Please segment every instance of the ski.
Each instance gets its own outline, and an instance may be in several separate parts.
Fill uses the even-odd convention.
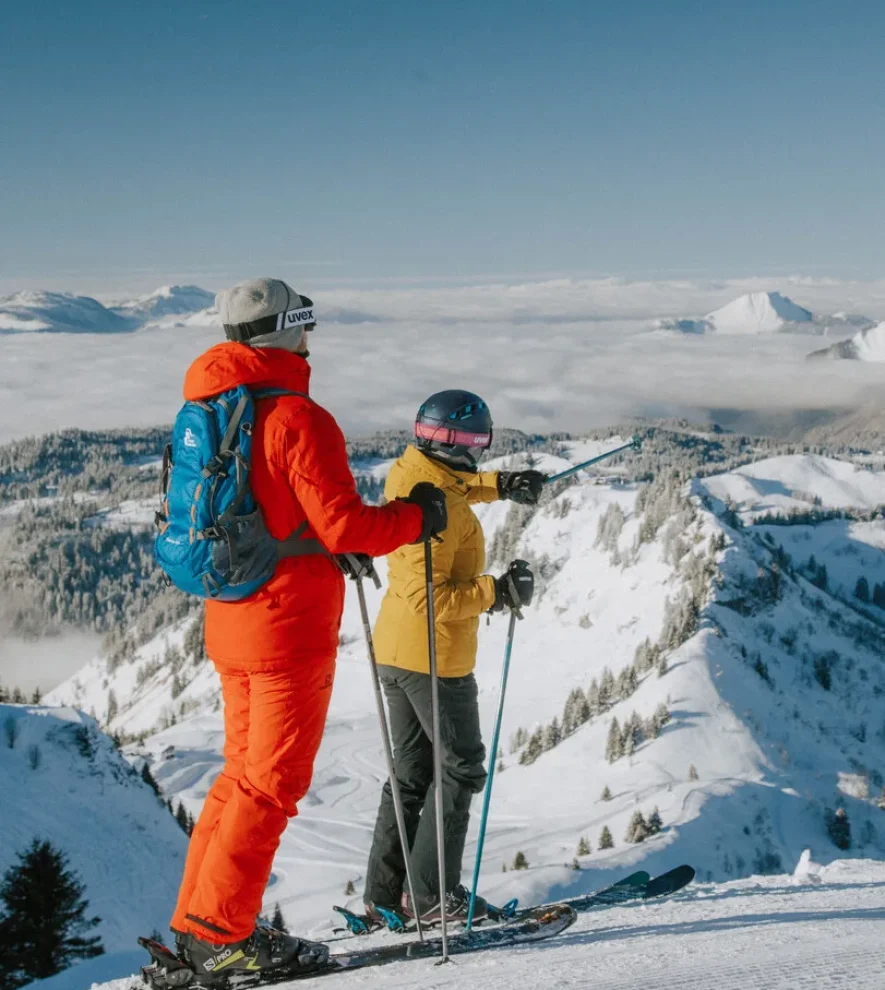
[[[690,884],[695,876],[695,871],[691,866],[683,865],[653,878],[646,871],[638,871],[610,886],[586,895],[565,899],[559,902],[568,906],[579,914],[597,907],[613,906],[636,900],[647,900],[670,895]],[[513,917],[516,921],[524,916],[522,911],[516,911]],[[530,912],[538,908],[523,909]]]
[[[139,938],[139,943],[151,954],[152,964],[142,968],[142,981],[154,990],[230,990],[271,985],[303,978],[310,978],[409,960],[438,958],[441,954],[442,944],[441,938],[421,942],[411,941],[335,954],[330,956],[327,964],[307,970],[290,971],[267,974],[241,972],[226,978],[198,976],[167,947],[151,939]],[[450,955],[471,953],[487,949],[532,943],[560,934],[575,922],[578,914],[565,904],[554,904],[530,911],[518,920],[491,928],[454,933],[447,938]]]
[[[637,871],[609,886],[589,894],[561,900],[579,914],[597,907],[613,906],[635,900],[645,900],[671,895],[691,883],[695,875],[693,867],[682,865],[652,879],[647,871]],[[388,930],[397,934],[414,934],[414,925],[407,916],[396,914],[393,919],[385,919],[386,925],[337,906],[333,909],[343,915],[346,922],[348,934],[328,941],[348,940],[351,935],[359,935]],[[521,920],[538,910],[538,906],[520,909],[516,898],[499,907],[488,904],[488,923],[504,923]]]

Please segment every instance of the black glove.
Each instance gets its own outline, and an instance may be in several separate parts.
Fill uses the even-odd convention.
[[[412,489],[409,495],[401,500],[419,506],[423,513],[423,529],[419,539],[415,543],[425,542],[438,535],[446,529],[447,523],[447,510],[444,492],[429,482],[419,482]]]
[[[345,576],[353,580],[368,578],[373,581],[377,588],[381,588],[381,582],[374,568],[373,558],[367,554],[355,553],[335,555],[336,562]]]
[[[506,608],[518,611],[521,607],[530,605],[532,600],[534,588],[534,577],[528,563],[523,560],[514,560],[506,572],[500,577],[495,579],[496,599],[491,611],[500,611]]]
[[[512,472],[499,472],[497,480],[498,494],[501,499],[508,499],[521,504],[532,505],[537,505],[547,476],[541,472],[533,470]]]

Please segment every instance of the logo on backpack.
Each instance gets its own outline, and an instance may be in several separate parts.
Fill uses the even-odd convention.
[[[181,590],[201,597],[234,602],[252,595],[271,578],[281,557],[328,553],[319,541],[300,538],[308,524],[304,522],[287,540],[277,541],[268,531],[250,485],[252,461],[252,425],[255,421],[255,401],[265,397],[302,394],[280,389],[251,393],[247,387],[240,386],[200,402],[186,402],[176,417],[171,444],[166,447],[161,484],[161,509],[156,516],[158,532],[154,546],[155,558],[171,582]]]

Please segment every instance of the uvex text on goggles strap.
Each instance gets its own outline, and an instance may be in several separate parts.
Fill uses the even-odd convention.
[[[244,342],[256,337],[276,332],[288,327],[302,326],[309,331],[313,329],[317,321],[313,302],[306,297],[301,296],[304,305],[298,308],[261,318],[250,322],[235,324],[225,324],[224,328],[227,338],[236,342]]]
[[[435,441],[445,444],[486,449],[491,443],[491,433],[475,433],[447,427],[442,425],[438,426],[424,423],[415,423],[415,434],[418,439],[430,441]]]

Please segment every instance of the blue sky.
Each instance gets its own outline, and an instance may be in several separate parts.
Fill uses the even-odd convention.
[[[241,2],[214,0],[72,3],[11,0],[0,10],[0,289],[39,284],[54,287],[150,286],[173,278],[214,286],[264,270],[316,282],[604,272],[646,276],[774,274],[784,272],[873,277],[884,267],[885,4],[877,2],[689,2],[682,0],[587,2]]]

